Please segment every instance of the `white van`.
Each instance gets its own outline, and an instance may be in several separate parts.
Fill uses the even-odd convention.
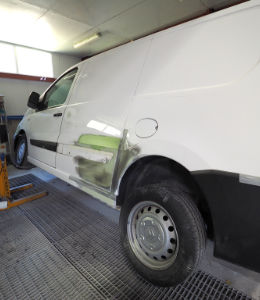
[[[120,226],[123,245],[130,260],[144,277],[159,285],[174,285],[182,281],[196,269],[204,252],[206,235],[215,240],[215,256],[217,256],[260,272],[260,144],[259,140],[260,122],[260,0],[253,0],[154,34],[95,56],[71,68],[55,81],[43,95],[32,93],[28,102],[29,109],[17,129],[14,142],[17,166],[24,166],[28,161],[102,200],[121,206]]]

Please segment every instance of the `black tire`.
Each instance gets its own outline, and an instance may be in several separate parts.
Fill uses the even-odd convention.
[[[27,139],[25,135],[25,134],[18,136],[16,144],[16,146],[14,154],[15,166],[20,169],[30,169],[33,167],[27,160],[28,152]],[[23,157],[22,158],[20,154],[19,156],[19,151],[21,148],[23,144],[25,148]]]
[[[135,189],[124,202],[120,215],[120,221],[121,241],[126,254],[139,273],[145,278],[155,284],[161,286],[174,286],[182,282],[194,272],[199,264],[200,260],[204,253],[206,241],[205,227],[199,211],[193,201],[190,194],[178,189],[167,183],[143,186]],[[178,235],[178,249],[175,260],[166,269],[160,270],[155,270],[146,266],[142,261],[138,259],[132,248],[127,231],[128,218],[131,211],[139,203],[148,200],[154,202],[167,212],[174,222]]]

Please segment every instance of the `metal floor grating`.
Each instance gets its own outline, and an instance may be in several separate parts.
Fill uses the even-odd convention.
[[[139,276],[128,262],[123,253],[120,245],[118,224],[109,220],[103,215],[88,208],[79,201],[77,193],[62,192],[49,184],[32,175],[26,175],[11,180],[11,186],[31,182],[35,185],[34,189],[19,194],[20,197],[37,191],[48,190],[49,194],[47,197],[25,204],[19,208],[14,208],[6,212],[0,212],[0,262],[2,267],[0,271],[0,299],[123,299],[207,299],[211,300],[220,299],[239,299],[247,300],[252,299],[209,274],[199,271],[183,283],[174,288],[162,288],[154,286]]]

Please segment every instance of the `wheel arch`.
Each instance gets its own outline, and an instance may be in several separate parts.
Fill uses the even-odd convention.
[[[180,188],[191,194],[193,199],[199,210],[207,227],[208,234],[211,238],[213,234],[213,224],[210,210],[207,201],[198,185],[192,175],[190,171],[176,161],[167,157],[155,155],[150,155],[138,159],[131,164],[125,171],[121,179],[117,190],[118,194],[116,200],[116,206],[122,206],[126,198],[127,193],[133,188],[142,186],[148,184],[153,184],[164,181],[171,180],[178,182],[178,188]]]

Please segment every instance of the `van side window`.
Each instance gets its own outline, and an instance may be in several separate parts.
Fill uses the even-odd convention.
[[[73,69],[73,70],[67,73],[54,85],[47,92],[45,96],[45,101],[44,99],[45,104],[48,108],[50,107],[59,106],[63,104],[65,102],[72,84],[76,75],[77,71],[77,69]]]

